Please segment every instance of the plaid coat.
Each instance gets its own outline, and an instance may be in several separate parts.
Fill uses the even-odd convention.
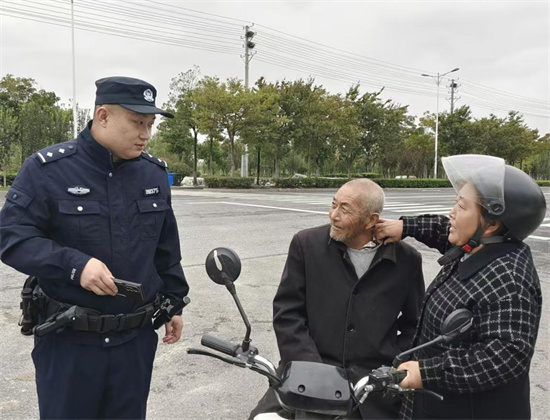
[[[441,402],[434,398],[421,393],[406,396],[401,411],[402,418],[475,419],[509,419],[530,418],[529,385],[529,369],[538,332],[542,301],[539,279],[534,265],[529,247],[523,243],[506,243],[486,245],[483,249],[463,260],[458,259],[444,266],[426,292],[413,345],[424,343],[438,336],[443,321],[453,310],[465,307],[472,311],[474,318],[473,328],[469,337],[456,343],[442,343],[434,347],[419,351],[414,357],[418,360],[424,388],[440,393],[446,398]],[[426,215],[417,217],[403,217],[404,225],[403,236],[410,236],[443,253],[452,246],[447,240],[449,221],[447,217]]]

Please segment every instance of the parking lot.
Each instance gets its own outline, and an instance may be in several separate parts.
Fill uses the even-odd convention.
[[[245,191],[201,190],[173,188],[173,207],[178,221],[182,252],[182,264],[191,288],[191,303],[184,311],[184,338],[174,345],[159,343],[149,400],[148,417],[154,419],[245,419],[267,388],[267,380],[253,372],[224,364],[216,360],[186,353],[187,347],[200,347],[200,338],[206,332],[237,343],[243,340],[245,329],[233,300],[225,288],[210,281],[204,269],[204,261],[211,249],[221,246],[232,248],[239,254],[244,269],[235,286],[251,323],[253,345],[259,348],[261,355],[278,362],[277,347],[271,325],[271,302],[278,284],[291,238],[299,230],[328,222],[328,211],[334,191],[281,191],[259,190]],[[30,357],[32,338],[22,336],[16,324],[19,317],[19,294],[25,276],[0,263],[0,327],[2,331],[0,350],[0,418],[15,419],[38,418],[38,412],[34,380],[34,370]],[[531,368],[531,386],[533,418],[548,418],[550,396],[545,373],[548,365],[549,344],[550,260],[550,211],[542,225],[527,242],[531,246],[542,285],[544,304],[540,331]],[[383,217],[389,218],[426,213],[447,213],[455,199],[452,189],[424,190],[387,190],[387,202]],[[439,254],[412,240],[406,239],[423,254],[424,274],[427,284],[433,279],[439,268],[436,261]],[[550,188],[544,188],[545,196],[549,202]]]

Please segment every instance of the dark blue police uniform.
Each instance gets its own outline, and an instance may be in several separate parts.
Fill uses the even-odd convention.
[[[138,305],[135,300],[120,296],[98,296],[80,286],[80,276],[87,262],[93,257],[103,262],[115,277],[139,283],[143,286],[145,302],[152,302],[158,293],[179,301],[187,295],[189,289],[180,262],[181,258],[177,225],[173,212],[165,162],[145,153],[134,159],[114,163],[110,152],[92,138],[90,124],[76,139],[43,149],[26,160],[7,195],[0,219],[0,253],[3,262],[21,272],[37,277],[41,288],[47,296],[60,302],[96,310],[103,314],[127,314],[136,311]],[[35,365],[41,418],[144,418],[158,336],[150,324],[140,328],[104,333],[66,329],[35,338],[35,347],[32,354]]]

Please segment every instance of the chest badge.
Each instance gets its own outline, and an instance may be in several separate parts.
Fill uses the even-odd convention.
[[[90,193],[92,191],[88,188],[83,186],[74,186],[76,187],[71,187],[66,190],[71,194],[79,196],[85,195]]]
[[[158,185],[157,187],[147,188],[143,190],[144,194],[145,197],[150,196],[159,195],[160,193],[160,188]]]

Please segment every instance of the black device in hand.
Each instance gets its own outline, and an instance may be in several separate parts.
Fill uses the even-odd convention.
[[[113,280],[118,289],[117,296],[121,296],[134,299],[140,306],[144,301],[144,297],[143,288],[142,284],[137,283],[115,278],[113,276]]]

